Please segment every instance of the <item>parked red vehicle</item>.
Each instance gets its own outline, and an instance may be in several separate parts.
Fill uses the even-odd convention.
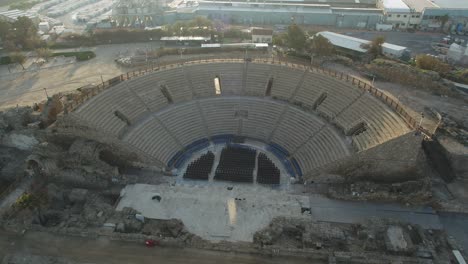
[[[145,246],[151,248],[149,247],[154,247],[160,244],[159,243],[159,242],[152,239],[149,239],[145,240]]]

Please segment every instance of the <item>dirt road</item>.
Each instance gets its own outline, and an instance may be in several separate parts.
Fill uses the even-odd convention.
[[[22,254],[61,257],[79,263],[127,264],[138,263],[190,264],[191,263],[216,264],[220,263],[227,264],[250,264],[259,263],[274,264],[295,263],[299,264],[311,263],[310,259],[298,258],[264,257],[245,254],[223,253],[219,252],[190,249],[158,248],[145,248],[142,243],[137,243],[117,241],[112,241],[104,237],[96,239],[92,239],[77,237],[68,237],[39,232],[26,232],[24,236],[4,231],[0,231],[0,261],[8,254]],[[314,260],[313,263],[319,263]]]

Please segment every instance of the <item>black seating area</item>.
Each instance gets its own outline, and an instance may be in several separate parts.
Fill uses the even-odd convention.
[[[208,180],[209,175],[212,169],[214,161],[214,155],[210,150],[208,153],[204,154],[200,157],[194,161],[189,164],[183,178],[191,179],[204,180]]]
[[[255,164],[256,150],[242,146],[229,145],[222,150],[218,167],[217,167],[214,178],[216,180],[223,180],[235,182],[253,182],[253,171],[255,168]]]
[[[279,184],[280,182],[280,171],[268,157],[263,153],[259,153],[258,158],[257,180],[258,183],[265,184]]]

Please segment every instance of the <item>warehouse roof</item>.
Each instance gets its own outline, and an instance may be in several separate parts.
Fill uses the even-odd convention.
[[[319,32],[318,34],[326,38],[335,46],[336,46],[360,52],[366,52],[367,50],[363,48],[363,45],[368,45],[369,41],[353,37],[332,32],[326,31],[322,31],[324,32]]]
[[[255,28],[253,29],[252,30],[252,35],[271,35],[273,34],[273,30],[269,29]]]
[[[384,8],[386,12],[399,12],[403,13],[406,12],[410,12],[410,8],[402,1],[404,0],[383,0],[383,8]]]
[[[425,8],[432,7],[438,7],[430,1],[428,0],[403,0],[408,6],[409,7],[417,12],[423,12]]]
[[[433,3],[441,8],[459,8],[468,9],[468,0],[432,0]]]
[[[345,35],[327,31],[323,31],[316,34],[321,35],[326,38],[335,46],[341,47],[347,49],[348,49],[363,53],[368,51],[364,47],[372,42],[370,41],[353,37]],[[383,43],[382,47],[393,50],[397,51],[401,51],[406,49],[406,47],[401,46],[388,43]]]
[[[159,40],[164,41],[210,41],[211,39],[210,37],[196,36],[174,36],[170,37],[163,37]]]

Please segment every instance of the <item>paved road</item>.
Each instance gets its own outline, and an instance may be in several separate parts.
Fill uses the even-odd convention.
[[[102,237],[94,240],[77,237],[67,237],[39,232],[28,232],[23,236],[3,231],[0,230],[0,262],[6,254],[24,253],[34,255],[62,257],[80,263],[87,263],[124,264],[141,263],[188,264],[192,263],[215,264],[221,263],[226,264],[252,264],[261,263],[272,264],[295,263],[300,264],[311,263],[311,260],[300,258],[261,257],[256,255],[225,253],[210,251],[187,249],[161,248],[146,248],[141,244],[129,242],[116,241],[112,241]],[[313,263],[321,263],[314,261]]]
[[[311,196],[310,200],[311,212],[312,217],[314,220],[343,223],[358,223],[373,217],[393,219],[420,225],[421,227],[429,229],[441,229],[442,227],[437,214],[429,207],[406,207],[396,204],[383,203],[361,202],[343,201],[333,200],[319,196]]]
[[[455,238],[458,243],[465,249],[465,252],[468,252],[468,214],[459,213],[443,212],[439,212],[439,216],[444,228],[449,235]]]

